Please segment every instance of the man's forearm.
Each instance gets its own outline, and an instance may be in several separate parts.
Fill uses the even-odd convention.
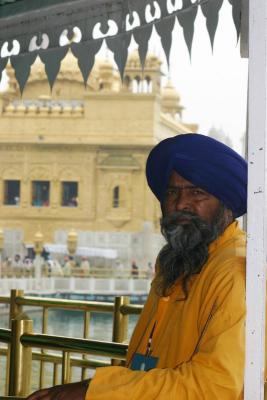
[[[60,398],[62,400],[85,400],[87,391],[90,383],[92,379],[88,379],[83,381],[61,385],[59,385],[46,389],[39,390],[28,397],[27,400],[39,400],[43,399],[48,400],[56,400]]]

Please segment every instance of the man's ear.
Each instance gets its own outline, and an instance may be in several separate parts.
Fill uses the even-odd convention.
[[[234,218],[233,211],[230,209],[226,208],[225,211],[225,218],[227,225],[227,226],[231,224],[234,220]]]

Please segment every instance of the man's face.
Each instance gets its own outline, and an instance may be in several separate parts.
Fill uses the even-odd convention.
[[[174,171],[171,175],[162,206],[163,216],[161,220],[161,231],[167,242],[159,254],[159,265],[158,285],[157,289],[159,294],[165,296],[178,279],[182,277],[182,281],[185,297],[187,297],[187,284],[191,276],[200,272],[208,258],[209,252],[208,245],[218,238],[218,237],[233,220],[232,212],[228,209],[215,197],[202,189],[197,187]]]
[[[171,174],[166,192],[165,199],[163,203],[163,215],[167,216],[178,211],[188,211],[198,216],[209,225],[211,225],[219,211],[221,204],[217,198],[191,183],[178,174],[174,170]],[[187,223],[186,218],[184,218],[177,222],[182,224]]]

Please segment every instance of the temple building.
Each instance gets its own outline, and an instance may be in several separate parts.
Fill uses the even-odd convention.
[[[49,87],[42,62],[35,63],[22,98],[12,69],[8,67],[9,83],[8,89],[0,95],[0,227],[4,232],[4,256],[21,255],[32,241],[37,230],[43,233],[45,243],[64,244],[71,228],[78,232],[78,246],[117,249],[119,259],[124,263],[130,263],[133,259],[141,266],[153,261],[162,242],[159,230],[160,208],[146,184],[145,171],[146,158],[151,148],[162,139],[176,134],[196,131],[197,125],[184,123],[182,117],[183,108],[178,94],[169,81],[165,87],[161,86],[162,74],[160,60],[152,54],[148,56],[143,72],[136,51],[128,57],[123,83],[112,61],[107,60],[97,61],[85,89],[75,58],[71,54],[64,59],[52,93]]]

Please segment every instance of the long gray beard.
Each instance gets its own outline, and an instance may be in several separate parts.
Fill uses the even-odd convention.
[[[208,257],[208,246],[213,241],[222,233],[225,228],[224,212],[225,206],[221,205],[218,213],[210,225],[193,213],[184,211],[179,211],[164,217],[160,220],[162,233],[168,243],[162,249],[159,255],[159,272],[156,281],[156,287],[157,291],[160,296],[166,296],[169,290],[174,284],[178,278],[182,278],[181,282],[185,297],[182,299],[186,299],[188,295],[188,283],[191,276],[200,272]],[[179,223],[179,221],[187,219],[187,223]]]

